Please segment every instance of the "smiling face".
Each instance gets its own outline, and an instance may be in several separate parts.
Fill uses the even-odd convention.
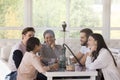
[[[55,39],[53,35],[49,33],[46,33],[44,39],[46,43],[46,44],[50,45],[54,43],[55,41]]]
[[[93,46],[97,46],[97,41],[91,36],[89,36],[88,41],[87,43],[89,48],[92,48]]]

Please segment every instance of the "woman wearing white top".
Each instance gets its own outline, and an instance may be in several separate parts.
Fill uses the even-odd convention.
[[[114,58],[112,54],[106,45],[104,40],[102,36],[102,35],[95,33],[91,35],[90,34],[88,41],[88,47],[90,48],[90,52],[88,54],[85,65],[87,66],[85,67],[89,70],[97,70],[99,74],[99,78],[98,76],[96,80],[120,80],[120,75],[117,69],[117,65]],[[103,73],[103,78],[102,76]]]

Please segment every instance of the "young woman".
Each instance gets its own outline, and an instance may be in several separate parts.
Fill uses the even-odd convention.
[[[91,35],[90,34],[88,41],[88,47],[90,48],[90,52],[88,54],[86,61],[86,68],[90,70],[97,70],[98,72],[98,76],[96,80],[120,80],[120,75],[117,69],[117,65],[114,58],[112,54],[106,45],[104,40],[102,36],[102,35],[95,33]]]
[[[46,71],[50,70],[50,67],[48,66],[43,66],[42,62],[41,61],[41,57],[36,55],[36,53],[40,51],[41,47],[42,47],[38,38],[32,37],[28,39],[26,47],[27,52],[25,53],[22,60],[17,72],[17,80],[36,80],[37,71],[41,73],[45,73]]]

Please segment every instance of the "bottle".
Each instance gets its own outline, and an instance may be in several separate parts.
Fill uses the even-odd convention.
[[[61,70],[65,70],[66,66],[66,58],[65,54],[66,48],[64,47],[63,46],[62,53],[59,57],[59,67]]]

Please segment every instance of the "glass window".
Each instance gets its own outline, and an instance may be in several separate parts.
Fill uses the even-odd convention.
[[[68,34],[69,38],[80,38],[80,30],[72,30],[68,33],[69,35]],[[94,33],[98,33],[102,34],[102,31],[100,30],[93,30]]]
[[[21,31],[19,30],[0,30],[0,39],[21,39]]]
[[[112,30],[110,33],[111,36],[109,37],[112,39],[120,39],[120,30]]]
[[[67,4],[67,0],[33,0],[33,25],[34,25],[38,27],[54,27],[54,29],[60,29],[60,26],[62,30],[62,27],[61,26],[62,22],[67,20],[67,16],[68,14],[66,13],[70,13],[70,17],[69,19],[68,17],[69,20],[70,19],[70,23],[70,27],[85,27],[83,28],[87,27],[91,28],[92,27],[102,27],[102,3],[101,1],[103,0],[91,0],[93,1],[87,0],[68,0],[70,4],[68,6]],[[66,32],[66,37],[73,38],[79,38],[79,30],[75,29],[73,30],[69,30],[71,31]],[[62,34],[59,30],[55,30],[55,31],[57,38],[63,38],[63,32]],[[37,35],[41,36],[41,33],[37,33]],[[68,10],[66,9],[70,9],[70,12]],[[42,31],[41,29],[40,31]],[[66,12],[67,11],[69,12]]]
[[[66,0],[33,0],[33,23],[35,26],[44,27],[60,27],[63,21],[65,21],[66,17],[66,6],[65,8],[66,4]]]
[[[71,0],[70,11],[70,26],[73,27],[102,27],[102,2],[101,1],[103,0]]]
[[[73,27],[101,27],[102,25],[102,4],[101,0],[91,0],[93,1],[87,0],[68,0],[70,4],[70,12],[67,13],[70,13],[70,26]],[[61,26],[62,22],[66,20],[66,16],[67,12],[66,13],[67,9],[66,11],[68,4],[67,6],[67,1],[65,0],[51,0],[53,1],[49,0],[33,0],[33,22],[35,26],[39,26],[44,27],[42,26],[51,27],[57,27]]]
[[[111,27],[120,27],[120,0],[112,0],[111,11]]]
[[[2,26],[9,27],[14,27],[23,26],[23,12],[24,14],[23,10],[24,12],[23,7],[23,1],[25,0],[0,0],[0,27],[4,27]]]

